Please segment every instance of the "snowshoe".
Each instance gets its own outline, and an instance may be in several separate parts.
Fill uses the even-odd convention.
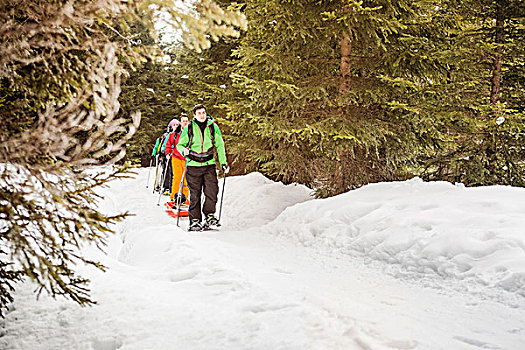
[[[209,213],[211,214],[206,215],[204,229],[215,229],[221,226],[218,220],[213,213]]]
[[[177,202],[183,203],[187,202],[187,200],[186,196],[182,193],[180,193],[180,199],[179,197],[179,193],[175,193],[174,197],[172,201],[173,202]]]
[[[183,207],[186,211],[188,207],[183,204],[177,203],[177,201],[171,201],[173,202],[168,202],[171,208],[175,210],[177,210],[179,207],[180,205],[182,211]]]
[[[170,216],[174,218],[181,217],[188,217],[189,215],[189,207],[186,205],[181,205],[180,210],[178,209],[177,204],[176,202],[167,202],[163,205],[165,205],[166,211]]]
[[[202,226],[200,221],[197,219],[192,219],[189,226],[188,231],[201,231],[203,230],[203,226]]]

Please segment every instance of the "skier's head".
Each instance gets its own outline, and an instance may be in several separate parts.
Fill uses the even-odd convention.
[[[189,123],[189,117],[185,113],[181,113],[180,120],[181,127],[182,129],[186,127]]]
[[[173,131],[180,123],[177,119],[172,119],[169,123],[169,128],[170,126]]]
[[[198,104],[194,106],[193,110],[193,114],[196,119],[201,122],[204,122],[206,119],[206,109],[204,105],[202,104]]]

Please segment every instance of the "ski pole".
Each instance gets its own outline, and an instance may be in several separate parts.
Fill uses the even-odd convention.
[[[221,200],[220,204],[219,213],[218,221],[220,221],[221,216],[222,212],[223,199],[224,195],[225,184],[226,178],[226,174],[227,172],[223,170],[223,178],[224,178],[223,182],[223,186],[221,196]]]
[[[169,168],[167,162],[170,161],[170,157],[168,157],[165,167],[164,174],[162,178],[163,179],[164,179],[166,175],[168,168]],[[161,188],[159,192],[159,194],[157,206],[161,205],[160,204],[160,199],[162,195],[163,191],[163,188]],[[163,180],[162,179],[161,184],[163,183]]]
[[[148,176],[146,186],[147,189],[148,187],[149,182],[151,171],[151,169],[153,158],[150,158],[150,163],[148,172]]]
[[[182,176],[181,181],[179,185],[179,189],[177,197],[177,207],[178,205],[177,214],[177,227],[179,227],[179,223],[181,203],[181,193],[183,188],[184,180],[186,174],[187,166],[188,161],[186,160]]]

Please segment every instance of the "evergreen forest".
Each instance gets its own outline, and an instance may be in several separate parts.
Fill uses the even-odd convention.
[[[142,124],[152,127],[140,128],[130,143],[126,158],[147,165],[152,145],[169,121],[183,111],[190,113],[193,105],[203,102],[225,131],[230,162],[236,174],[258,171],[275,180],[307,184],[321,197],[335,195],[371,182],[399,180],[414,176],[430,180],[461,182],[469,186],[500,184],[523,186],[525,173],[524,105],[524,40],[525,10],[522,1],[250,1],[217,1],[222,7],[240,11],[246,16],[248,27],[239,37],[225,37],[213,42],[208,50],[197,51],[181,43],[161,42],[161,50],[170,57],[168,62],[149,62],[130,75],[123,87],[124,113],[143,112]]]
[[[308,185],[318,197],[334,196],[373,182],[402,180],[416,176],[431,181],[461,182],[468,186],[495,185],[525,186],[525,3],[520,0],[260,0],[136,1],[112,0],[7,0],[0,3],[0,312],[11,301],[15,283],[25,277],[33,279],[47,293],[66,296],[84,305],[92,304],[87,280],[75,273],[75,264],[82,263],[105,268],[78,252],[88,242],[103,248],[112,224],[125,218],[127,213],[107,216],[97,211],[95,187],[128,174],[131,166],[150,166],[152,148],[171,120],[202,102],[220,126],[225,139],[229,165],[233,175],[257,171],[274,180]],[[93,174],[89,166],[114,163],[113,171]],[[161,19],[166,25],[155,29]]]

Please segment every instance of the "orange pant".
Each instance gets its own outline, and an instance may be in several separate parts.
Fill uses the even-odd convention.
[[[171,157],[172,165],[173,176],[171,194],[171,200],[173,201],[175,196],[179,190],[179,186],[181,182],[181,179],[183,175],[185,164],[185,160],[182,160],[175,157]],[[183,185],[182,192],[189,200],[189,189],[186,180],[186,176],[184,176],[184,180]]]

